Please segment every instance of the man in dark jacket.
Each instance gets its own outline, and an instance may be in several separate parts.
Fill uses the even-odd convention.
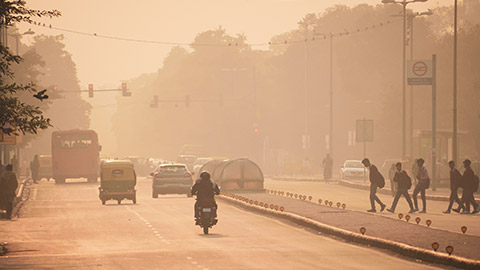
[[[198,207],[200,201],[207,201],[211,203],[214,207],[213,216],[216,217],[216,210],[218,207],[213,196],[221,194],[218,185],[216,184],[210,179],[210,175],[207,171],[203,171],[200,175],[200,179],[196,180],[196,182],[193,186],[191,190],[191,194],[196,196],[196,202],[194,208],[195,217],[197,226],[199,222],[199,214]]]
[[[458,188],[459,188],[462,181],[462,176],[459,171],[455,167],[455,162],[452,160],[448,162],[450,169],[450,186],[451,192],[449,200],[449,204],[447,210],[442,213],[449,214],[455,201],[456,202],[459,206],[461,202],[458,196]]]
[[[384,179],[383,177],[375,165],[371,164],[368,158],[361,160],[365,167],[369,169],[369,178],[371,183],[370,190],[370,197],[371,209],[367,210],[367,212],[376,212],[375,201],[379,204],[380,204],[381,208],[380,212],[381,212],[385,209],[386,205],[382,203],[380,199],[376,196],[377,187],[382,186],[382,181],[384,185]]]
[[[415,212],[410,196],[408,192],[411,186],[411,179],[406,172],[407,171],[402,170],[402,163],[398,162],[394,165],[396,166],[396,171],[392,181],[396,182],[398,184],[398,188],[396,192],[394,200],[390,209],[386,210],[394,214],[396,206],[401,195],[403,195],[407,201],[409,205],[410,209],[409,213],[411,213]]]
[[[459,212],[463,208],[462,214],[470,214],[470,203],[473,207],[473,211],[472,214],[478,213],[478,206],[475,201],[474,195],[475,189],[474,185],[475,181],[475,175],[473,171],[470,166],[472,162],[467,159],[463,162],[465,169],[462,179],[462,186],[463,190],[462,194],[462,198],[458,209],[454,209],[454,211]]]
[[[13,204],[16,194],[16,190],[18,186],[17,176],[16,175],[13,171],[13,166],[10,164],[8,164],[5,171],[1,174],[0,185],[0,192],[3,192],[3,197],[6,202],[6,218],[8,219],[12,219],[12,216]]]

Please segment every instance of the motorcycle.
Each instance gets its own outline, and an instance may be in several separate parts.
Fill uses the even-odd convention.
[[[218,221],[216,217],[217,208],[214,202],[215,201],[206,200],[204,200],[199,202],[198,206],[199,220],[198,224],[203,230],[204,234],[208,234],[209,233],[209,229],[216,225]]]

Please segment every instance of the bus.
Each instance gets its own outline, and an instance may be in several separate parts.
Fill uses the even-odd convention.
[[[87,178],[88,182],[96,182],[99,171],[99,153],[101,150],[101,146],[99,145],[97,133],[92,130],[84,130],[74,129],[76,130],[58,131],[52,132],[52,175],[56,183],[65,183],[65,180],[69,178]]]

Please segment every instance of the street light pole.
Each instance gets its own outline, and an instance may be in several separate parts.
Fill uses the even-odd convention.
[[[330,157],[333,158],[333,34],[330,34],[330,109],[329,107],[330,111],[329,132],[329,149]]]
[[[453,159],[456,163],[458,159],[457,131],[457,0],[455,0],[454,3],[454,38],[453,51],[454,49],[453,56],[453,126],[452,147],[452,151]]]
[[[403,0],[402,4],[403,8],[403,43],[402,68],[402,158],[404,158],[406,154],[406,8],[407,2]]]
[[[410,30],[410,37],[409,41],[410,51],[410,60],[413,60],[414,49],[413,44],[414,46],[414,18],[421,16],[427,15],[431,15],[434,13],[430,10],[427,10],[429,11],[419,13],[419,12],[414,13],[409,15],[408,20],[409,18]],[[413,85],[410,85],[410,156],[413,160],[414,150],[414,142],[413,144],[414,136],[414,118],[413,114],[414,100],[413,96],[414,94],[413,89]]]
[[[411,3],[418,2],[425,2],[429,0],[409,0],[411,1],[404,0],[400,1],[390,0],[382,0],[382,3],[386,4],[393,3],[402,4],[403,24],[402,59],[402,159],[406,154],[406,6]]]

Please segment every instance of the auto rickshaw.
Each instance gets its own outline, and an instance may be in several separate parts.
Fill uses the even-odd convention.
[[[135,188],[136,182],[136,175],[133,163],[129,160],[105,160],[101,163],[100,172],[100,178],[99,197],[103,205],[105,204],[107,200],[117,200],[119,205],[123,199],[132,200],[135,205],[136,203],[136,192]]]

